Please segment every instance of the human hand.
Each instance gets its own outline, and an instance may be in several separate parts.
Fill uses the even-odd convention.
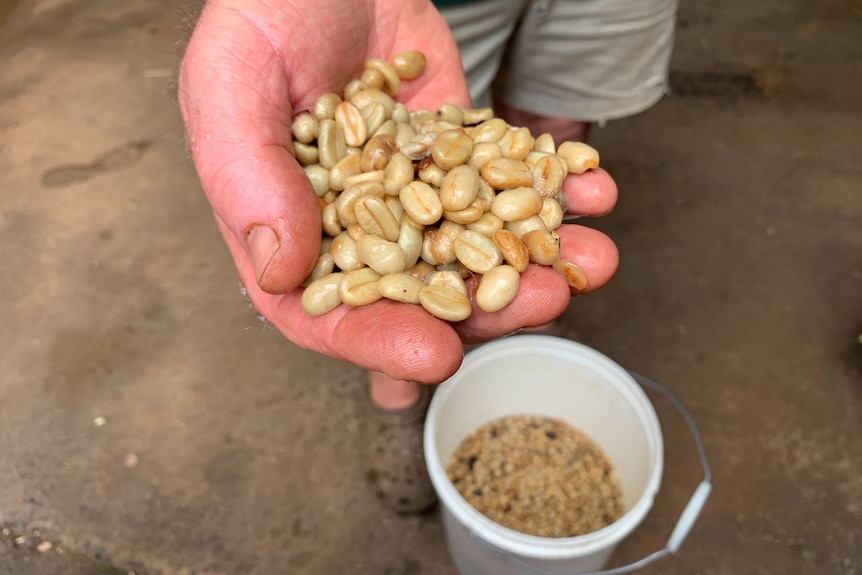
[[[564,311],[571,295],[569,286],[551,269],[531,265],[522,276],[518,297],[505,309],[492,315],[475,308],[469,320],[452,325],[433,317],[420,307],[384,300],[363,308],[340,307],[322,316],[310,317],[300,308],[301,284],[318,256],[321,229],[318,199],[292,153],[290,125],[295,112],[311,108],[321,93],[340,92],[370,57],[385,58],[410,49],[427,54],[426,72],[418,79],[404,82],[398,99],[410,109],[435,109],[444,102],[469,107],[469,98],[457,50],[445,23],[428,0],[412,0],[401,2],[320,0],[312,4],[281,0],[210,0],[202,14],[187,49],[180,71],[178,95],[193,159],[218,224],[255,308],[296,345],[396,377],[435,384],[452,374],[462,362],[462,342],[476,343],[551,321]],[[587,292],[606,284],[619,262],[614,244],[600,232],[580,226],[566,225],[559,229],[562,256],[580,264],[588,276]],[[616,186],[605,171],[598,169],[579,176],[570,176],[563,185],[571,214],[600,215],[611,211],[616,200]]]

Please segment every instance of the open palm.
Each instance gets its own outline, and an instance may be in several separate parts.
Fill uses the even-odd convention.
[[[403,84],[399,98],[409,109],[434,108],[445,102],[469,107],[469,97],[457,50],[445,23],[428,0],[387,1],[383,0],[321,0],[311,3],[294,0],[210,0],[187,48],[180,75],[179,98],[194,162],[218,224],[256,308],[289,339],[300,346],[399,378],[439,383],[460,366],[463,342],[485,341],[523,327],[549,322],[564,310],[571,295],[568,286],[551,270],[531,265],[524,274],[517,299],[500,313],[488,314],[476,308],[469,319],[454,326],[433,317],[421,308],[385,300],[361,309],[342,306],[323,316],[311,318],[300,309],[301,284],[318,255],[321,227],[317,197],[292,154],[290,123],[296,112],[311,108],[321,93],[341,91],[370,57],[385,58],[407,50],[421,50],[429,59],[425,75]],[[617,253],[612,241],[596,231],[578,225],[560,228],[562,254],[584,266],[592,290],[606,283],[617,267]],[[617,197],[613,180],[601,169],[565,181],[570,213],[597,215],[610,211]]]

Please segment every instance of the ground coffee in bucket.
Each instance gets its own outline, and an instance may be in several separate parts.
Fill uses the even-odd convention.
[[[561,420],[532,415],[505,416],[485,424],[468,436],[454,453],[447,468],[449,480],[470,505],[496,523],[525,534],[554,538],[571,537],[596,531],[618,520],[623,515],[623,502],[619,479],[609,460],[598,446],[584,434]]]

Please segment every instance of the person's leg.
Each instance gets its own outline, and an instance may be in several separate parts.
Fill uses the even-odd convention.
[[[457,44],[474,107],[488,107],[492,105],[490,97],[490,88],[498,74],[504,53],[527,4],[527,0],[478,0],[464,4],[437,7],[446,21]]]
[[[381,372],[369,372],[369,392],[370,398],[374,405],[385,410],[399,410],[412,406],[419,400],[421,392],[420,384],[411,381],[397,380],[390,378]]]
[[[621,118],[642,112],[656,103],[667,92],[667,73],[673,41],[677,0],[530,0],[521,22],[508,47],[493,87],[494,100],[503,117],[513,124],[521,122],[535,133],[551,133],[557,142],[585,139],[590,124]]]
[[[425,416],[431,396],[432,387],[412,382],[392,379],[379,372],[369,372],[368,395],[360,435],[364,447],[367,479],[382,502],[395,511],[407,513],[420,513],[430,508],[436,501],[436,494],[427,472],[423,448],[423,435]]]

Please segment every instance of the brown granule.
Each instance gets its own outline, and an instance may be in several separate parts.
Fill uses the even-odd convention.
[[[467,437],[453,455],[447,469],[448,477],[460,494],[476,509],[494,522],[522,533],[550,538],[571,537],[596,531],[619,519],[623,513],[622,494],[617,474],[600,448],[584,434],[562,421],[541,416],[519,415],[501,418],[484,425]]]

